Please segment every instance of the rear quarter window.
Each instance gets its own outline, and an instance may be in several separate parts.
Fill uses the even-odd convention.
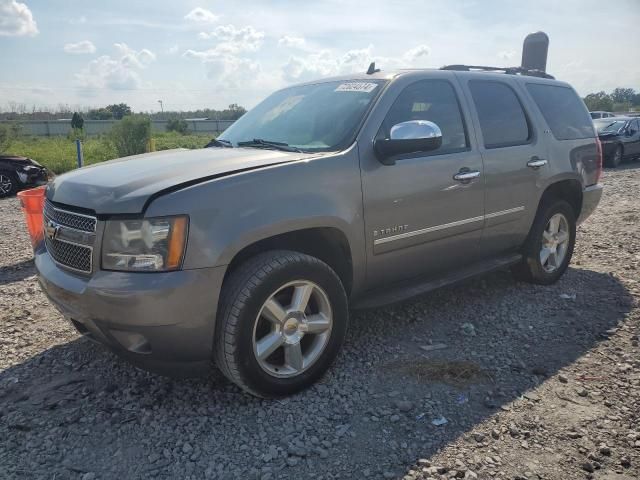
[[[529,83],[525,86],[544,117],[554,136],[558,140],[568,140],[588,138],[594,138],[594,130],[592,120],[583,102],[571,88],[555,85],[533,84]]]

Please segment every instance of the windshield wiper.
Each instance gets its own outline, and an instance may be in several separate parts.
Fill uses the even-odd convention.
[[[302,151],[298,148],[290,146],[286,143],[282,142],[272,141],[261,139],[254,139],[252,140],[236,142],[239,147],[242,147],[273,148],[279,150],[291,152],[297,152],[302,153]]]
[[[233,148],[233,144],[230,141],[222,139],[212,139],[204,148],[214,147],[229,148]]]

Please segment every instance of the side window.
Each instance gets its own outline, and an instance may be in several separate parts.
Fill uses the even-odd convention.
[[[526,87],[540,110],[556,139],[561,140],[570,140],[594,137],[593,124],[583,102],[571,88],[563,86],[544,84],[527,83]],[[612,115],[604,113],[601,118],[607,118]]]
[[[526,115],[520,102],[513,89],[504,83],[496,81],[473,80],[468,83],[478,115],[484,142],[485,148],[494,148],[527,144],[532,136]]]
[[[630,130],[634,133],[631,133],[634,135],[638,133],[640,129],[640,120],[634,120],[631,124]]]
[[[390,109],[377,135],[378,138],[389,138],[390,131],[393,126],[399,123],[411,120],[428,120],[438,125],[442,132],[442,144],[440,148],[424,155],[429,155],[458,152],[468,148],[468,141],[465,126],[457,96],[451,84],[444,80],[423,80],[410,85],[403,90]]]

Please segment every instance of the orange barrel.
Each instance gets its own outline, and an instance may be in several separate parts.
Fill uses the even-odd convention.
[[[41,186],[36,188],[20,191],[17,195],[20,200],[23,212],[24,212],[29,233],[32,245],[35,248],[37,244],[43,240],[43,210],[45,198],[45,192],[46,186]]]

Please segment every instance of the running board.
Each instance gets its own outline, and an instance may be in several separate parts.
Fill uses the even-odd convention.
[[[390,290],[385,290],[380,288],[365,293],[364,296],[354,302],[350,307],[355,310],[374,308],[396,303],[427,293],[438,288],[460,282],[473,277],[518,263],[523,257],[519,254],[511,254],[501,257],[483,261],[474,264],[470,267],[456,271],[442,278],[420,282],[421,281],[406,281],[399,284],[392,285]]]

